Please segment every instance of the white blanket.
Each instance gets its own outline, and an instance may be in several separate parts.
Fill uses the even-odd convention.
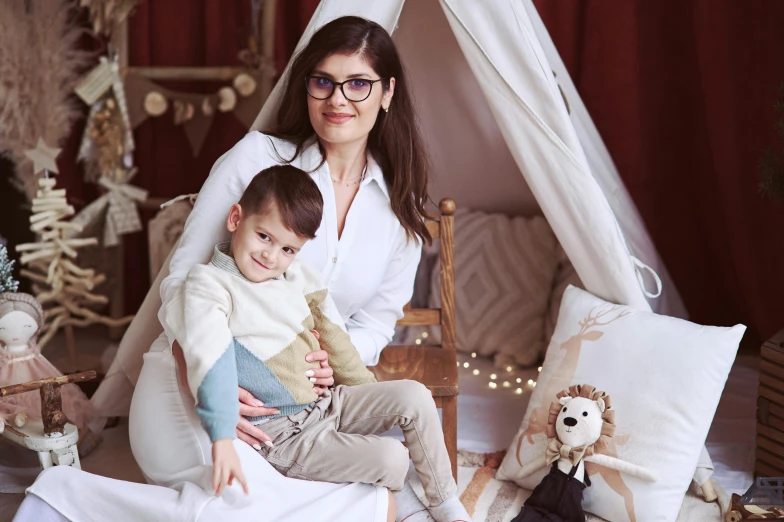
[[[43,473],[27,491],[37,495],[73,522],[176,522],[183,521],[290,522],[339,520],[349,522],[384,522],[387,514],[387,489],[377,487],[374,495],[363,494],[355,488],[342,485],[302,481],[281,477],[271,466],[245,470],[251,492],[246,497],[236,485],[228,488],[221,497],[213,497],[196,485],[186,482],[175,488],[171,488],[121,481],[95,475],[69,467],[53,467]],[[241,442],[237,447],[239,453],[254,451],[248,446]]]

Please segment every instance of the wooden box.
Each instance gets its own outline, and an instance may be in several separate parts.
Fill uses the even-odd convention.
[[[755,467],[754,472],[755,476],[770,477],[784,477],[784,329],[762,345],[759,372],[759,392],[757,406],[757,427]]]

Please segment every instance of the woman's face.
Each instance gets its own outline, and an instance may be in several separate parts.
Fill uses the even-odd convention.
[[[307,95],[308,109],[311,123],[316,133],[322,141],[334,145],[351,143],[366,140],[376,121],[379,111],[389,107],[394,91],[394,78],[390,78],[390,88],[385,92],[381,82],[374,82],[370,90],[370,95],[363,101],[351,101],[346,98],[339,86],[335,86],[333,93],[328,99],[319,100]],[[347,80],[379,80],[379,76],[360,54],[346,55],[335,54],[328,57],[318,64],[311,75],[337,82],[343,82]],[[350,98],[360,98],[353,93],[361,83],[353,84],[350,81],[343,86]]]

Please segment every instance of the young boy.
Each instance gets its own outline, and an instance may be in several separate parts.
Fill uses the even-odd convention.
[[[260,425],[272,439],[260,452],[277,470],[290,477],[333,482],[361,482],[402,490],[410,453],[432,506],[429,510],[437,521],[470,520],[457,495],[435,405],[427,389],[414,381],[379,383],[363,364],[319,275],[294,258],[309,238],[314,238],[321,222],[323,203],[320,191],[308,174],[292,166],[273,166],[256,175],[229,214],[227,226],[232,235],[230,243],[217,245],[210,264],[193,266],[174,299],[167,306],[167,323],[183,350],[189,386],[197,404],[196,410],[213,444],[213,488],[218,495],[236,477],[247,494],[247,485],[233,443],[239,412],[237,385],[248,390],[267,406],[279,409],[280,415],[248,420]],[[305,374],[319,363],[305,363],[306,354],[321,349],[328,351],[336,387],[319,398]],[[403,429],[409,451],[396,440],[375,436],[399,424]],[[321,346],[311,331],[317,331]]]

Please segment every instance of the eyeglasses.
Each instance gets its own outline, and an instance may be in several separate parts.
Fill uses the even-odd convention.
[[[350,79],[343,82],[335,82],[326,78],[317,76],[310,76],[305,79],[307,92],[313,98],[319,100],[329,99],[333,95],[335,87],[339,86],[344,97],[348,100],[354,102],[360,102],[366,100],[370,95],[373,85],[377,82],[384,80],[383,78],[374,80],[362,79]]]

